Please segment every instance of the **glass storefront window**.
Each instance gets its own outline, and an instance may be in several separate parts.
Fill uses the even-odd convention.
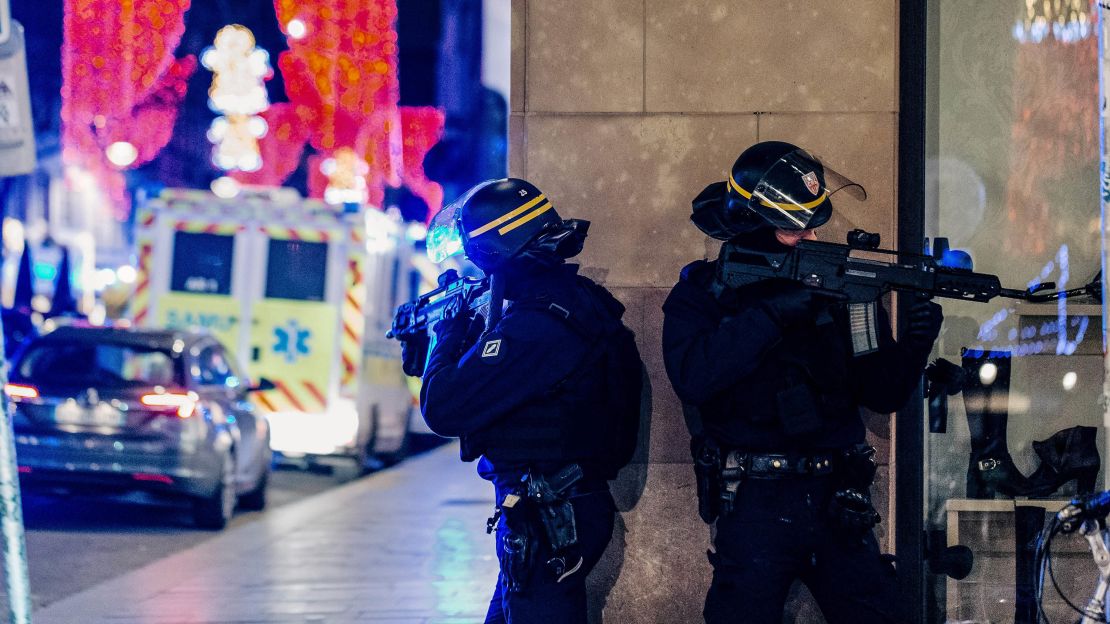
[[[1097,4],[1085,0],[968,2],[964,0],[930,0],[926,101],[927,152],[925,232],[929,238],[946,237],[951,248],[968,252],[976,271],[999,275],[1004,287],[1020,288],[1051,281],[1059,289],[1079,288],[1098,276],[1102,261],[1100,184],[1099,51]],[[944,566],[937,554],[946,546],[964,545],[974,558],[970,573],[958,580],[942,574],[930,575],[930,622],[1036,622],[1034,549],[1045,523],[1081,489],[1106,489],[1104,409],[1103,308],[1100,298],[1080,295],[1074,299],[1033,303],[998,298],[988,303],[942,300],[946,321],[933,356],[950,361],[964,371],[962,391],[948,398],[948,420],[926,419],[925,522],[934,569]],[[1075,604],[1086,605],[1097,582],[1097,570],[1083,538],[1071,535],[1054,542],[1054,572],[1063,593]],[[1047,579],[1043,607],[1050,622],[1071,622],[1079,619]]]

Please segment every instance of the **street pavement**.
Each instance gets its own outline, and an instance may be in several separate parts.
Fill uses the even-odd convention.
[[[216,533],[195,527],[188,501],[154,500],[134,495],[118,497],[52,495],[23,488],[22,504],[33,607],[41,608],[108,580],[211,539]],[[280,507],[294,503],[338,486],[339,476],[318,471],[278,468],[270,475],[266,511],[237,511],[229,526],[248,525]],[[8,604],[4,587],[0,586],[0,604]],[[0,622],[9,622],[5,613],[0,613]]]
[[[493,507],[492,487],[475,474],[473,465],[458,462],[458,444],[448,444],[368,477],[264,514],[255,522],[230,528],[213,539],[59,601],[34,613],[34,624],[256,624],[321,623],[460,624],[482,621],[497,574],[493,538],[484,533],[485,522]]]

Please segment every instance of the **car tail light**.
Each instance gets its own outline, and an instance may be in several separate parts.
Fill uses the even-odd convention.
[[[133,473],[131,477],[135,480],[140,481],[157,482],[172,485],[174,482],[173,478],[165,475],[145,473]]]
[[[37,398],[40,396],[38,390],[34,386],[10,383],[4,385],[4,392],[10,397],[16,400]]]
[[[198,396],[191,392],[187,394],[170,393],[150,394],[143,395],[139,401],[144,405],[150,407],[166,409],[168,411],[175,411],[178,417],[183,418],[188,418],[194,413],[197,403]]]

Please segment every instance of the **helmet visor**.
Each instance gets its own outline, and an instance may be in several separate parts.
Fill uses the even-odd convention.
[[[843,191],[858,201],[864,201],[867,196],[864,187],[823,163],[817,158],[800,149],[786,154],[770,167],[753,189],[742,189],[731,178],[729,182],[739,194],[748,198],[750,208],[774,226],[782,229],[799,230],[817,226],[827,220],[831,209],[830,199],[833,194]]]
[[[433,217],[429,225],[426,241],[426,252],[430,260],[435,263],[441,263],[449,257],[462,252],[463,246],[458,217],[462,203],[462,199],[444,207]]]

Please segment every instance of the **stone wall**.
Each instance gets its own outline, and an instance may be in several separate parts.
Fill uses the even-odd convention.
[[[794,0],[513,0],[510,173],[539,185],[564,217],[586,218],[594,223],[581,260],[584,273],[606,285],[627,307],[626,323],[636,332],[649,375],[652,411],[636,462],[625,470],[615,490],[622,514],[609,553],[590,579],[594,622],[698,622],[711,570],[704,554],[710,542],[709,529],[697,519],[689,443],[680,405],[666,378],[661,359],[661,305],[685,263],[716,255],[717,244],[703,236],[688,220],[691,199],[708,183],[721,180],[740,151],[757,140],[786,140],[805,147],[866,186],[870,199],[847,214],[837,214],[822,231],[823,238],[840,240],[854,226],[880,232],[888,245],[894,243],[897,112],[897,53],[898,7],[896,0],[841,0],[835,3]],[[893,504],[890,494],[891,421],[876,415],[868,426],[882,461],[875,496],[884,518],[879,537],[890,549]],[[821,620],[804,597],[793,602],[789,621]]]

